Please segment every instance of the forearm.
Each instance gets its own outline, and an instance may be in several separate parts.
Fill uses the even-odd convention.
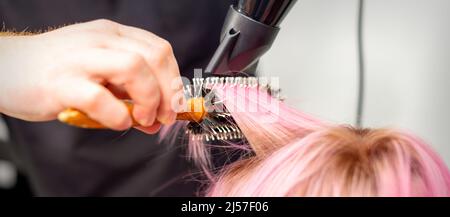
[[[11,63],[11,46],[10,41],[11,43],[12,37],[17,37],[17,34],[13,32],[0,32],[0,114],[5,112],[5,104],[8,98],[10,97],[9,94],[7,82],[8,81],[7,77],[9,73],[10,75],[11,66],[10,61]]]
[[[0,32],[0,37],[10,36],[14,36],[18,35],[18,34],[14,32],[7,31],[5,32]]]
[[[15,36],[25,36],[34,35],[35,33],[24,31],[20,32],[12,31],[0,31],[0,37]]]
[[[22,88],[18,85],[14,86],[13,84],[21,84],[20,80],[26,80],[28,77],[20,76],[19,72],[23,71],[30,67],[26,60],[25,56],[32,52],[27,50],[27,39],[29,34],[24,33],[8,32],[0,32],[0,113],[12,115],[8,108],[12,107],[14,105],[11,105],[20,94],[17,93],[18,88]],[[22,52],[25,50],[27,52]]]
[[[84,112],[91,118],[111,129],[124,130],[132,126],[132,116],[143,126],[147,127],[143,131],[150,133],[156,133],[159,122],[169,124],[175,122],[176,114],[172,108],[172,102],[182,84],[177,63],[170,43],[150,32],[137,28],[116,23],[106,20],[95,21],[68,26],[40,34],[33,34],[29,32],[3,32],[0,36],[0,112],[13,117],[29,121],[43,121],[54,120],[59,112],[67,108],[75,108]],[[126,94],[133,102],[135,106],[131,114],[125,105],[104,84],[122,94]],[[176,81],[177,87],[173,87]]]

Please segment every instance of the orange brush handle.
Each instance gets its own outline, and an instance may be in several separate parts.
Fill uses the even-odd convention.
[[[64,123],[74,126],[83,128],[96,129],[108,129],[104,125],[92,119],[87,115],[83,112],[73,108],[69,108],[61,112],[58,116],[58,120]],[[189,112],[183,112],[177,114],[177,120],[182,120],[194,122],[198,122],[202,121],[207,114],[206,110],[204,106],[204,98],[193,98],[188,100],[187,103]],[[123,101],[126,105],[130,113],[130,115],[133,109],[133,103],[127,101]],[[133,126],[141,126],[138,122],[133,119]],[[195,108],[200,108],[199,111],[196,111]]]

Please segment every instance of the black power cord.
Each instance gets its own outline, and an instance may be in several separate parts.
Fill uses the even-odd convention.
[[[358,63],[359,67],[358,72],[358,89],[356,117],[356,121],[355,125],[360,128],[362,124],[363,112],[364,101],[365,85],[365,65],[364,58],[363,35],[363,29],[364,7],[364,0],[359,0],[358,14],[357,29],[357,41],[358,53]]]

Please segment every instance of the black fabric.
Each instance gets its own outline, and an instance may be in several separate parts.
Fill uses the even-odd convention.
[[[34,193],[41,196],[183,196],[194,195],[198,189],[197,183],[188,176],[190,167],[186,160],[182,142],[171,144],[160,144],[155,136],[146,135],[135,130],[120,132],[77,129],[56,122],[34,123],[27,122],[4,116],[10,133],[14,157],[21,170],[28,176]],[[71,1],[51,0],[0,0],[0,19],[5,29],[25,30],[34,31],[102,18],[110,19],[120,23],[146,29],[166,39],[172,44],[182,75],[191,77],[194,68],[204,68],[219,42],[220,30],[229,6],[233,2],[226,0],[179,0],[175,1],[161,0],[84,0]]]

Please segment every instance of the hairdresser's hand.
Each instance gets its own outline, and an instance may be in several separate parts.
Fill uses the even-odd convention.
[[[112,129],[123,130],[131,127],[132,121],[126,107],[117,99],[124,97],[131,98],[135,104],[133,116],[141,125],[148,126],[140,129],[151,134],[159,130],[160,123],[169,124],[175,121],[176,114],[171,107],[172,98],[181,87],[181,80],[178,67],[170,44],[166,41],[149,32],[136,28],[122,25],[106,20],[99,20],[91,22],[73,25],[45,33],[31,36],[22,36],[0,37],[0,112],[18,118],[30,121],[43,121],[56,119],[58,113],[69,107],[76,108],[85,112],[92,118]]]

